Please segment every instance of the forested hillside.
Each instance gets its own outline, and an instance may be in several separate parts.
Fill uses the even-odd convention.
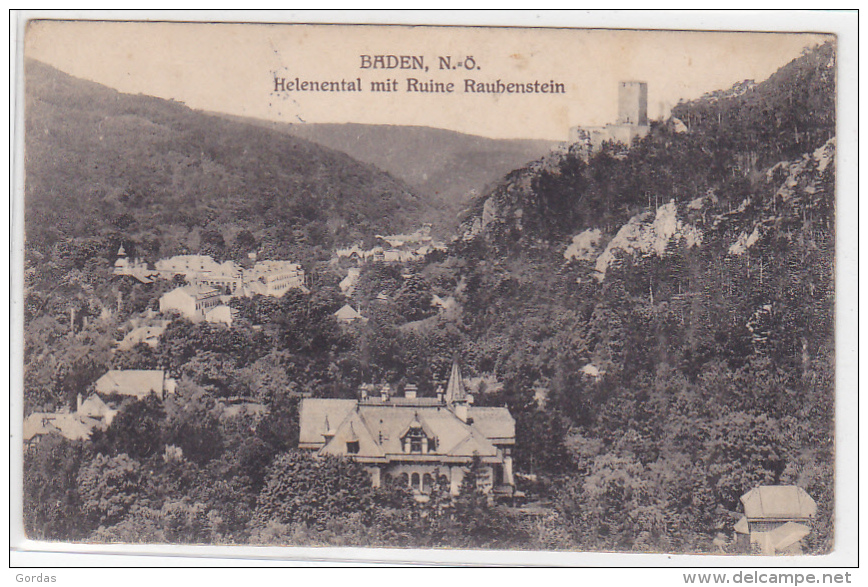
[[[349,244],[373,234],[408,229],[425,207],[404,183],[345,155],[292,136],[196,112],[179,103],[146,96],[125,95],[100,85],[71,77],[32,59],[26,63],[26,222],[28,250],[50,255],[54,247],[93,248],[100,257],[112,258],[122,240],[130,253],[150,261],[180,253],[206,250],[218,258],[244,257],[253,245],[272,257],[298,259],[328,258],[332,246]]]
[[[627,150],[611,144],[585,161],[578,152],[554,154],[512,174],[477,202],[455,253],[464,262],[462,302],[468,331],[467,351],[478,368],[497,372],[504,381],[503,398],[533,426],[532,389],[546,398],[540,413],[561,423],[563,447],[573,458],[540,464],[571,479],[556,493],[559,511],[581,545],[617,549],[701,549],[704,536],[731,528],[739,496],[757,484],[793,483],[802,486],[819,501],[823,519],[813,545],[821,550],[829,547],[833,491],[835,159],[835,52],[828,44],[803,55],[763,83],[722,99],[719,93],[678,105],[673,111],[690,129],[683,133],[674,119],[654,126],[650,134]],[[538,426],[525,439],[545,434]]]

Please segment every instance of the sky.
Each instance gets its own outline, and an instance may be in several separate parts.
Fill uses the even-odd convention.
[[[522,28],[313,25],[281,25],[186,23],[30,21],[25,34],[25,54],[73,75],[129,93],[139,93],[178,100],[195,109],[294,123],[346,122],[430,126],[496,138],[532,138],[565,141],[572,126],[594,126],[614,122],[617,116],[617,82],[634,79],[648,83],[648,115],[652,119],[667,115],[672,105],[750,78],[760,82],[800,54],[803,49],[826,40],[818,34],[639,31]],[[466,79],[487,82],[543,83],[553,81],[564,84],[564,94],[484,94],[463,92]],[[275,91],[275,77],[313,81],[362,80],[362,92]],[[361,68],[363,55],[421,56],[429,71]],[[406,92],[407,78],[454,84],[453,93]],[[398,79],[398,92],[373,92],[370,83]],[[440,70],[440,56],[472,65],[473,69]]]

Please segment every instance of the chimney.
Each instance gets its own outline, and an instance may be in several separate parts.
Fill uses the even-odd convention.
[[[81,393],[77,393],[76,413],[80,413],[82,405],[83,402]]]
[[[368,391],[365,385],[360,386],[360,397],[363,401],[367,399],[368,395]]]
[[[414,399],[417,397],[417,392],[418,390],[416,384],[407,384],[404,390],[404,394],[405,398]]]
[[[436,395],[438,401],[442,403],[444,401],[444,397],[445,391],[442,385],[437,386]]]
[[[383,386],[380,393],[382,402],[384,402],[384,403],[388,401],[391,394],[391,392],[390,385],[387,383],[383,385]]]

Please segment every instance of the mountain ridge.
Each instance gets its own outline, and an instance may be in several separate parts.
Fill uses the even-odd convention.
[[[303,138],[346,153],[358,160],[371,164],[404,181],[418,193],[430,199],[443,212],[435,220],[447,231],[455,228],[455,219],[465,211],[472,197],[487,190],[506,173],[543,155],[557,145],[557,142],[533,139],[497,139],[426,126],[376,125],[353,123],[311,123],[299,124],[221,115]]]
[[[112,242],[106,249],[116,248],[120,238],[148,258],[202,249],[204,239],[223,249],[242,232],[250,232],[269,256],[285,257],[312,254],[311,249],[329,249],[334,243],[349,244],[380,232],[405,230],[416,225],[430,207],[418,198],[405,183],[343,153],[299,138],[195,111],[178,102],[148,96],[124,94],[91,81],[77,79],[36,60],[27,60],[25,97],[26,153],[25,205],[28,246],[47,250],[59,241],[90,235]],[[145,242],[159,234],[160,246]],[[211,250],[217,256],[232,254],[228,250]]]

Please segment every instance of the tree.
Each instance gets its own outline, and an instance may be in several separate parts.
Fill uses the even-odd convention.
[[[187,381],[183,381],[178,387],[176,394],[167,401],[167,417],[164,424],[164,433],[165,442],[182,449],[184,457],[198,465],[203,465],[220,454],[223,449],[223,441],[220,429],[219,415],[222,409],[204,390],[193,385]]]
[[[445,477],[440,477],[434,489],[435,498],[421,507],[424,516],[423,535],[431,541],[433,546],[444,546],[470,548],[508,548],[526,544],[528,537],[524,530],[506,509],[494,505],[492,499],[483,492],[479,479],[484,465],[478,456],[474,456],[473,460],[465,473],[457,496],[448,495],[448,485],[445,481]],[[443,503],[444,492],[449,496],[449,502]]]
[[[738,508],[740,496],[759,485],[773,485],[778,483],[787,465],[786,455],[788,451],[777,420],[764,415],[755,416],[741,412],[736,412],[723,415],[713,422],[704,449],[707,477],[720,503],[733,512]]]
[[[299,406],[300,402],[298,396],[282,396],[272,402],[268,412],[259,423],[256,429],[256,435],[269,445],[274,452],[282,452],[297,448],[299,435]]]
[[[331,520],[341,518],[352,513],[362,514],[365,519],[369,519],[374,502],[374,491],[371,486],[370,476],[361,465],[347,459],[333,456],[315,457],[301,451],[288,451],[275,459],[268,471],[265,486],[259,496],[253,520],[254,527],[263,527],[270,521],[288,524],[300,522],[308,526],[323,528]]]
[[[165,413],[162,401],[152,393],[142,400],[130,399],[124,402],[111,424],[105,431],[95,430],[91,438],[96,449],[104,454],[113,455],[124,453],[135,459],[144,459],[163,451],[165,444],[163,425]]]
[[[50,434],[43,437],[37,446],[25,453],[23,468],[23,515],[25,532],[31,540],[45,540],[74,541],[86,538],[88,530],[83,512],[76,479],[84,456],[83,443],[66,439],[56,434]]]
[[[139,495],[141,480],[141,465],[124,453],[111,457],[100,454],[96,454],[93,460],[78,472],[78,486],[82,501],[82,508],[89,518],[93,527],[104,527],[113,525],[122,521],[133,505],[140,501]]]
[[[397,294],[396,302],[400,312],[407,321],[412,321],[421,320],[429,317],[435,314],[436,310],[431,306],[432,295],[430,291],[430,287],[420,275],[416,274],[405,280]]]

